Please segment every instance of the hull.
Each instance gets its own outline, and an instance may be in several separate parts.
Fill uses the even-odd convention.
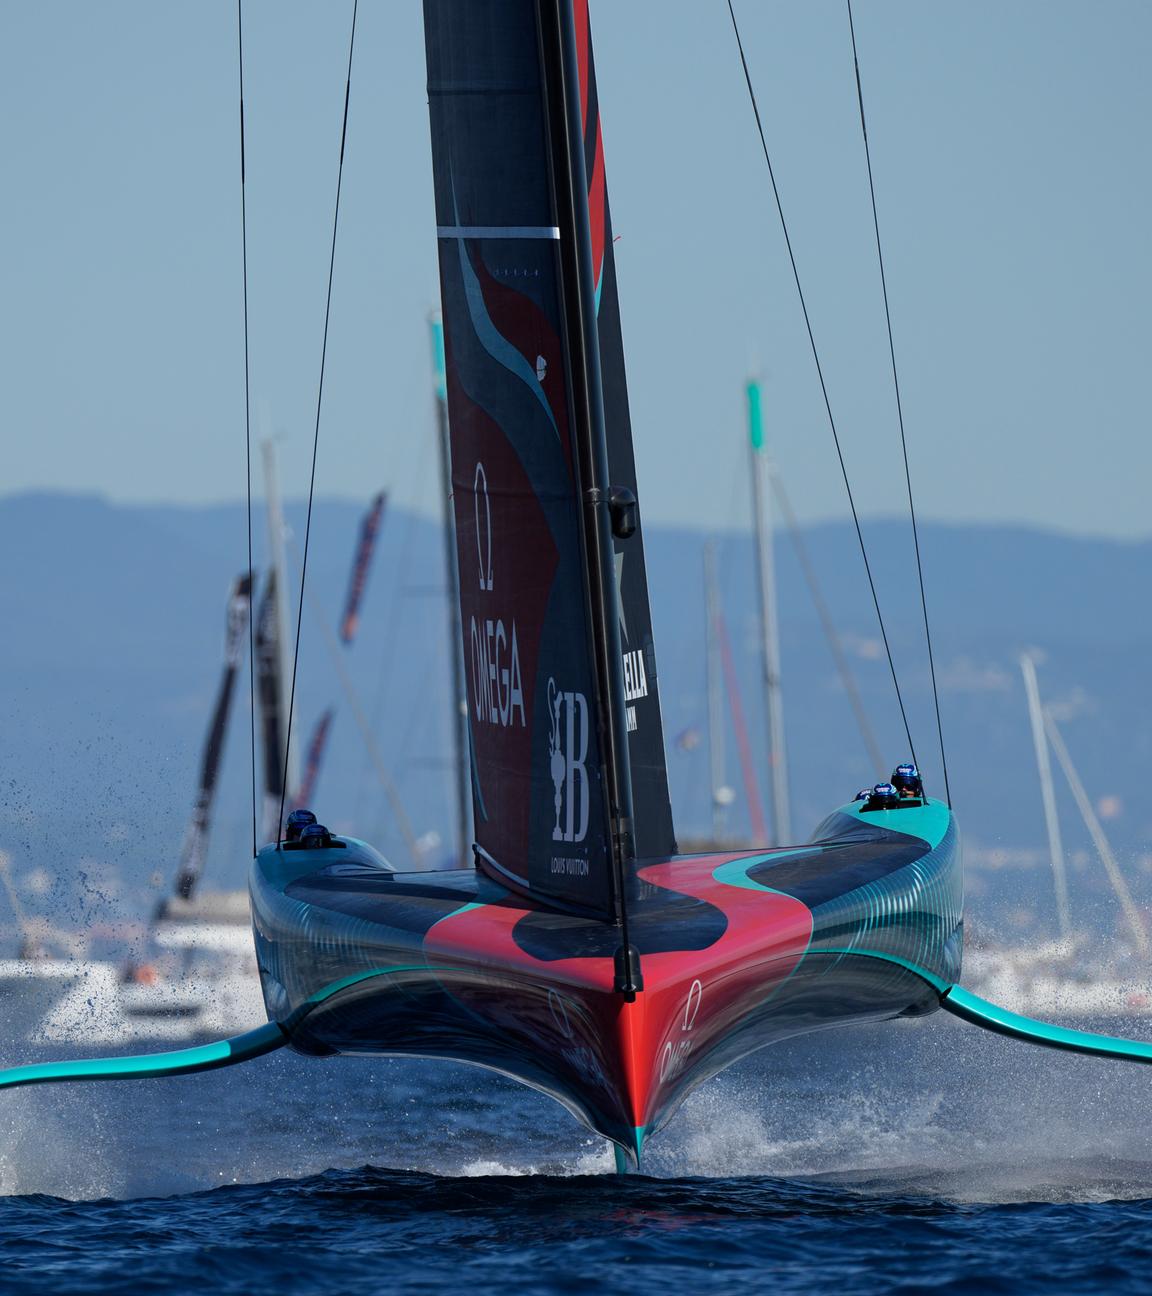
[[[931,1012],[960,972],[962,888],[955,824],[944,805],[930,804],[871,814],[851,805],[829,816],[809,845],[788,849],[686,856],[639,864],[628,906],[631,942],[640,952],[644,986],[631,1001],[614,989],[618,929],[608,924],[547,909],[507,890],[480,871],[401,873],[354,839],[325,852],[266,847],[254,861],[251,889],[256,948],[268,1014],[285,1028],[295,1049],[309,1054],[402,1054],[459,1060],[496,1070],[550,1094],[636,1161],[645,1138],[660,1128],[692,1089],[742,1055],[791,1035],[838,1025]]]

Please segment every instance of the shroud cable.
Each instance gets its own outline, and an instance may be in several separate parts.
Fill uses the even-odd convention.
[[[350,79],[354,48],[358,0],[354,0],[349,47],[336,192],[331,240],[322,346],[315,418],[305,535],[302,550],[301,573],[285,742],[284,768],[287,772],[298,669],[305,590],[317,463],[326,356],[328,340],[337,235],[350,94]],[[277,823],[278,840],[282,836],[287,783],[286,777],[283,781]]]
[[[938,741],[947,803],[952,806],[930,626],[916,514],[910,472],[909,460],[896,358],[883,252],[878,220],[878,215],[854,26],[851,0],[846,0],[852,47],[859,111],[867,168],[875,240],[883,297],[887,335],[900,436],[919,587],[920,599],[933,696]]]
[[[857,536],[858,542],[885,651],[905,733],[912,759],[918,765],[909,722],[860,522],[822,367],[775,176],[767,144],[763,125],[732,0],[726,1],[737,43],[745,81],[764,156],[813,357]]]

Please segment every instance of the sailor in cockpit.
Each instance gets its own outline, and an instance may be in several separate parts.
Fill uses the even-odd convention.
[[[309,826],[317,824],[317,819],[314,813],[307,809],[295,809],[288,815],[285,827],[285,840],[292,842],[300,840],[303,830]]]
[[[922,781],[915,763],[908,762],[897,766],[891,777],[890,782],[897,790],[902,800],[910,799],[923,800],[923,794]]]

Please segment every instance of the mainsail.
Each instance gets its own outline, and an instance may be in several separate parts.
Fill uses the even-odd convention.
[[[586,271],[590,260],[603,280],[607,211],[589,212],[583,158],[573,155],[577,78],[590,84],[586,11],[573,29],[570,4],[531,0],[479,5],[467,0],[425,0],[425,25],[464,654],[468,669],[476,846],[480,861],[507,882],[542,898],[607,917],[618,916],[623,873],[637,849],[668,850],[672,840],[653,670],[641,665],[649,693],[631,700],[618,623],[623,613],[629,649],[645,653],[652,635],[637,535],[621,542],[628,598],[618,603],[607,509],[617,486],[634,489],[622,357],[610,361],[614,400],[608,417],[602,413],[597,330]],[[626,708],[641,700],[650,704],[634,713],[636,735],[644,725],[638,807],[647,820],[633,825]],[[611,423],[618,483],[604,459],[604,426]],[[608,332],[619,329],[613,285]]]
[[[236,578],[229,594],[223,671],[203,751],[199,784],[193,809],[183,842],[176,884],[176,893],[182,900],[190,899],[204,866],[213,804],[235,682],[240,666],[249,621],[252,589],[252,575],[247,573]]]

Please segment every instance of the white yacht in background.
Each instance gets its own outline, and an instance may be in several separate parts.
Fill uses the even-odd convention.
[[[1060,938],[1046,943],[1017,946],[976,946],[965,953],[965,973],[973,992],[1026,1016],[1072,1016],[1095,1019],[1152,1015],[1152,955],[1144,918],[1135,902],[1050,709],[1041,703],[1033,655],[1026,653],[1019,659],[1029,707],[1057,907]],[[1090,939],[1073,928],[1067,887],[1065,863],[1050,761],[1054,753],[1118,901],[1128,932],[1128,950],[1106,965],[1092,955]]]
[[[121,1011],[119,974],[112,962],[46,957],[0,959],[0,1052],[17,1043],[52,1044],[82,1040],[103,1044],[127,1041],[133,1037]]]
[[[1068,941],[1058,940],[1031,946],[992,946],[967,950],[965,957],[965,976],[975,992],[1023,1015],[1043,1018],[1060,1016],[1097,1020],[1113,1018],[1152,1016],[1152,978],[1140,960],[1133,958],[1130,976],[1123,967],[1104,966],[1092,961],[1086,938],[1081,937]]]
[[[125,1043],[143,1040],[176,1040],[241,1033],[265,1021],[245,891],[207,893],[199,890],[227,721],[246,639],[252,591],[252,579],[246,574],[236,579],[229,596],[224,670],[205,741],[198,790],[182,847],[173,894],[159,905],[145,934],[145,953],[126,965],[92,960],[75,938],[26,913],[6,854],[0,850],[0,885],[6,893],[16,923],[16,957],[0,960],[0,1049],[11,1044]]]
[[[251,573],[237,577],[229,593],[223,670],[204,745],[197,794],[182,845],[173,893],[159,904],[148,927],[145,954],[124,968],[117,993],[124,1025],[131,1038],[172,1040],[242,1033],[266,1020],[260,995],[246,891],[208,892],[199,887],[206,858],[213,806],[232,700],[245,655],[254,588]],[[270,576],[265,590],[260,634],[277,625],[280,584]],[[276,696],[271,722],[279,726],[280,685],[272,680]],[[271,633],[272,663],[280,666],[279,635]],[[274,749],[281,739],[278,726],[272,736]]]
[[[170,1040],[238,1034],[261,1025],[266,1019],[252,939],[247,892],[205,892],[188,899],[173,897],[162,905],[151,928],[149,961],[132,966],[118,990],[125,1027],[132,1037]]]
[[[8,854],[0,849],[0,887],[5,892],[16,924],[18,947],[15,957],[0,959],[0,1051],[15,1043],[51,1044],[82,1037],[101,1043],[115,1043],[128,1037],[120,1009],[119,976],[113,963],[88,959],[82,946],[72,937],[25,913]]]

